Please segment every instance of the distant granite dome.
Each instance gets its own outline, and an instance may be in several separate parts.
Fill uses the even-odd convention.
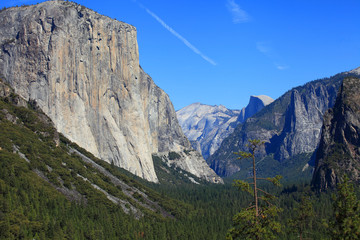
[[[328,110],[324,117],[324,123],[322,129],[321,139],[319,145],[316,156],[316,166],[312,182],[313,186],[322,191],[326,190],[330,188],[335,188],[340,181],[341,183],[345,173],[352,181],[360,182],[360,94],[360,78],[349,77],[344,79],[338,94],[334,107]]]
[[[257,158],[262,159],[266,156],[273,161],[261,161],[264,171],[273,167],[277,163],[277,173],[286,172],[291,172],[295,173],[293,168],[286,170],[287,166],[291,165],[297,168],[300,176],[302,170],[306,166],[301,166],[295,161],[304,160],[310,161],[310,157],[318,145],[320,138],[320,134],[323,121],[323,114],[330,108],[334,106],[337,92],[343,79],[349,76],[358,76],[359,68],[350,71],[338,74],[332,77],[313,81],[301,86],[291,89],[273,102],[235,128],[234,132],[224,139],[221,146],[207,161],[215,172],[221,176],[229,176],[240,171],[243,165],[237,161],[233,153],[234,152],[247,150],[246,145],[249,139],[259,139],[267,142],[259,152]]]
[[[246,119],[247,119],[255,114],[260,111],[263,107],[268,105],[274,101],[275,100],[270,97],[265,95],[261,95],[257,96],[250,96],[250,100],[248,105],[244,108],[241,110],[238,121],[242,123],[246,121]]]
[[[0,12],[0,75],[14,88],[16,93],[27,99],[35,99],[39,106],[53,121],[58,131],[99,158],[112,163],[152,182],[158,182],[152,158],[153,153],[165,156],[170,152],[177,152],[180,157],[171,163],[197,176],[212,182],[222,181],[207,165],[204,159],[193,151],[190,143],[183,133],[177,120],[175,111],[167,94],[157,86],[139,65],[139,57],[136,28],[128,24],[111,19],[75,3],[66,1],[48,1],[36,5],[8,8]]]
[[[220,146],[222,142],[228,135],[232,133],[235,127],[254,114],[273,101],[273,99],[264,95],[259,96],[251,96],[248,106],[240,111],[241,110],[231,110],[222,105],[218,106],[213,106],[197,103],[192,104],[181,109],[176,112],[178,120],[185,134],[191,142],[193,147],[202,153],[203,157],[206,159],[214,153]]]
[[[360,67],[357,68],[350,71],[348,72],[351,73],[352,73],[360,75]]]
[[[252,96],[258,98],[263,102],[264,106],[268,105],[274,101],[274,99],[268,96],[264,95],[261,95],[257,96]]]

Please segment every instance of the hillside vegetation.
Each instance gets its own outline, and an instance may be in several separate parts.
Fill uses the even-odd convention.
[[[0,239],[181,239],[225,239],[226,234],[232,223],[232,216],[251,202],[251,197],[238,191],[229,180],[223,185],[205,183],[191,174],[167,165],[159,157],[153,157],[160,184],[151,183],[137,177],[126,171],[98,159],[71,142],[55,130],[50,120],[36,106],[35,102],[26,102],[13,93],[9,87],[0,82],[0,209]],[[329,193],[317,193],[312,191],[306,183],[276,188],[265,185],[261,188],[279,197],[274,203],[283,209],[279,217],[282,230],[277,239],[297,239],[298,232],[294,230],[289,221],[298,218],[298,213],[294,209],[300,208],[303,196],[307,196],[314,209],[314,216],[304,236],[313,239],[330,239],[330,230],[323,223],[329,223],[333,218],[332,201]]]

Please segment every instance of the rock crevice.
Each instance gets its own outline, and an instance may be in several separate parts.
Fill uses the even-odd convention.
[[[41,109],[51,118],[59,132],[96,156],[123,168],[141,177],[154,182],[158,181],[154,168],[152,158],[153,153],[168,151],[181,151],[192,146],[183,134],[176,118],[175,112],[167,94],[158,87],[139,65],[139,57],[136,28],[131,25],[111,19],[77,4],[65,1],[50,1],[36,5],[5,9],[0,14],[0,72],[17,93],[27,100],[35,100]],[[202,165],[207,163],[201,157],[196,163]],[[215,174],[209,169],[202,176]]]
[[[360,181],[360,98],[358,94],[360,90],[360,78],[349,77],[344,79],[338,94],[334,107],[326,112],[320,141],[316,156],[316,166],[312,182],[315,187],[321,191],[336,187],[337,183],[341,182],[345,174],[352,180],[356,181]]]

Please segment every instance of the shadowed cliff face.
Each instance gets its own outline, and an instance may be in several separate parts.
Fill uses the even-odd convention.
[[[258,153],[257,157],[260,161],[265,157],[277,160],[280,170],[292,158],[304,154],[310,155],[317,148],[320,138],[320,131],[322,126],[323,116],[327,109],[334,105],[337,91],[343,78],[350,75],[358,75],[358,69],[353,71],[336,75],[330,78],[310,82],[302,86],[292,89],[251,117],[246,120],[243,124],[236,127],[233,133],[222,142],[221,147],[207,160],[213,170],[221,176],[229,176],[237,172],[242,169],[242,165],[236,158],[233,153],[239,151],[247,151],[246,145],[249,139],[259,139],[266,142],[265,146]],[[271,164],[266,166],[266,161],[262,162],[263,168],[271,169]]]
[[[249,104],[244,108],[242,109],[238,118],[238,121],[241,123],[245,122],[246,120],[247,119],[252,116],[258,112],[264,107],[268,105],[274,101],[272,98],[265,95],[262,95],[258,96],[250,96]]]
[[[352,77],[344,79],[343,83],[339,91],[334,107],[327,112],[324,117],[324,123],[322,129],[322,133],[320,142],[316,157],[316,166],[312,183],[316,188],[322,191],[331,188],[335,188],[337,184],[342,181],[344,174],[348,175],[351,180],[360,181],[360,98],[359,94],[360,88],[360,79]]]
[[[192,143],[193,147],[202,153],[203,157],[207,159],[219,148],[223,140],[233,132],[235,127],[259,111],[265,106],[273,102],[273,99],[264,95],[252,96],[250,98],[249,104],[241,110],[231,110],[221,105],[219,106],[213,106],[196,103],[192,104],[177,111],[177,117],[184,133]]]
[[[58,131],[98,157],[126,169],[135,174],[150,181],[158,182],[152,159],[152,153],[175,151],[182,151],[191,147],[189,142],[183,134],[177,121],[174,109],[168,97],[139,66],[139,58],[135,27],[98,14],[80,5],[63,1],[51,1],[32,6],[6,9],[0,13],[0,72],[17,93],[26,99],[34,99],[45,113],[53,120]],[[205,161],[201,158],[193,159],[203,170],[193,174],[211,180],[216,176],[212,170],[204,168]]]

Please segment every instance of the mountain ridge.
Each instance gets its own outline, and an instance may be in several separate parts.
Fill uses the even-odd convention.
[[[222,105],[213,105],[213,106],[200,103],[193,103],[181,109],[176,112],[178,120],[185,134],[191,142],[194,149],[198,150],[204,157],[206,159],[214,153],[220,146],[224,138],[231,134],[236,126],[273,101],[270,97],[263,95],[258,96],[251,96],[248,105],[241,110],[231,110]]]
[[[168,152],[177,152],[182,156],[174,163],[196,175],[213,182],[213,178],[222,181],[208,166],[202,157],[195,154],[187,155],[182,152],[192,149],[190,143],[183,134],[176,118],[175,111],[167,94],[157,86],[139,65],[139,57],[136,28],[128,24],[111,19],[75,3],[64,1],[50,1],[36,5],[5,9],[0,12],[0,72],[5,80],[14,88],[16,93],[27,99],[35,100],[40,108],[51,118],[59,132],[100,158],[123,168],[149,181],[158,182],[152,159],[153,154]]]
[[[280,97],[247,120],[243,124],[236,127],[233,133],[226,138],[219,149],[207,160],[212,168],[221,176],[229,176],[239,171],[245,171],[236,160],[232,153],[239,151],[246,151],[246,144],[249,139],[259,139],[266,142],[265,146],[261,148],[257,156],[260,159],[268,158],[268,163],[262,162],[264,172],[268,168],[275,166],[280,170],[295,158],[298,163],[302,162],[303,168],[311,159],[311,155],[316,148],[320,137],[320,132],[322,124],[322,115],[326,110],[334,105],[337,92],[343,78],[350,75],[356,75],[356,73],[350,71],[338,74],[328,78],[315,80],[289,90]],[[305,171],[306,178],[310,178],[310,173]],[[299,159],[300,154],[304,156],[303,160]]]

